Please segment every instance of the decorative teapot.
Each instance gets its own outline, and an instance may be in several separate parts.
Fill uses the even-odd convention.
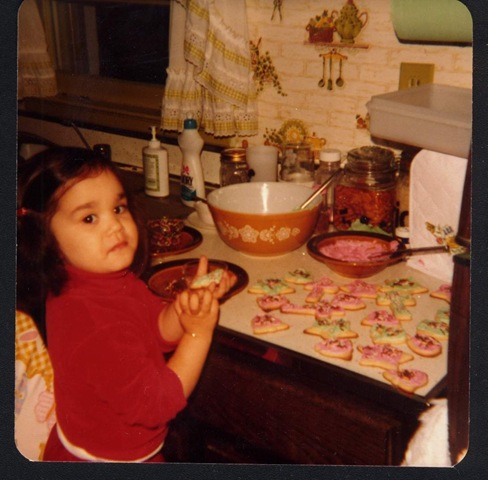
[[[355,38],[366,24],[368,20],[368,15],[366,11],[359,14],[353,0],[347,0],[347,3],[342,8],[339,16],[335,21],[335,28],[343,43],[354,43]]]

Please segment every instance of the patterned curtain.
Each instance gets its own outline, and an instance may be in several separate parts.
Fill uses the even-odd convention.
[[[162,107],[162,130],[181,132],[184,119],[191,116],[197,120],[206,133],[219,137],[256,135],[258,127],[257,116],[257,95],[253,80],[249,43],[245,0],[189,0],[185,2],[173,0],[171,7],[170,60]]]
[[[47,51],[47,46],[45,34],[37,4],[35,0],[24,0],[19,10],[18,33],[18,100],[27,97],[42,97],[53,96],[57,94],[57,89],[55,73],[51,59]]]

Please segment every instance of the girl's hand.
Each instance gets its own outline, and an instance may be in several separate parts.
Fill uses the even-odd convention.
[[[182,326],[185,332],[193,336],[211,336],[218,320],[219,310],[218,300],[213,295],[211,289],[199,289],[197,290],[186,290],[177,296],[174,305]]]

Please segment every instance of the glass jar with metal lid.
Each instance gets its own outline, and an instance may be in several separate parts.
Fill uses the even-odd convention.
[[[246,150],[243,148],[230,148],[222,151],[221,154],[220,177],[220,184],[223,186],[239,183],[245,183],[249,181],[249,168],[246,159]]]
[[[334,212],[333,222],[336,229],[341,230],[358,229],[363,224],[372,227],[378,227],[388,233],[393,233],[394,227],[396,172],[395,156],[392,150],[376,146],[364,146],[347,152],[347,161],[344,167],[344,175],[335,189]]]

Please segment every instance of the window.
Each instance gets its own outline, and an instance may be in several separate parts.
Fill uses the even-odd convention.
[[[46,31],[47,41],[55,63],[59,94],[55,99],[29,99],[26,105],[27,111],[42,107],[42,112],[48,116],[58,116],[81,123],[124,130],[147,131],[147,125],[159,119],[161,102],[169,59],[169,46],[170,0],[39,0]]]

